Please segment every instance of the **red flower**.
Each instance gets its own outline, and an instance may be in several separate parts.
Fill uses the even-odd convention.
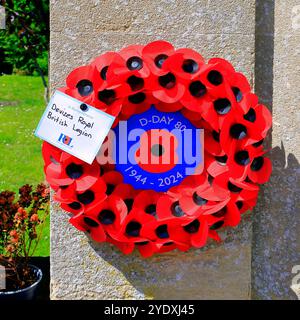
[[[119,248],[122,252],[122,253],[127,255],[132,253],[134,249],[134,243],[132,242],[121,242],[107,236],[107,242],[108,242],[114,245]]]
[[[77,192],[75,188],[75,183],[66,187],[59,188],[54,196],[54,200],[61,202],[63,209],[71,212],[75,214],[85,211],[92,207],[96,206],[103,202],[107,197],[106,192],[105,194],[106,189],[106,185],[103,179],[99,177],[95,184],[86,190],[82,192]]]
[[[136,242],[135,244],[140,253],[142,257],[146,258],[151,256],[155,253],[158,252],[159,248],[158,247],[154,242],[150,241],[143,241],[141,242]]]
[[[157,210],[156,205],[157,207],[157,202],[160,196],[160,194],[152,190],[144,190],[146,191],[141,191],[135,198],[134,200],[133,207],[142,211],[146,214],[153,215],[151,216],[156,216],[157,214]]]
[[[102,226],[97,219],[93,216],[88,216],[83,213],[80,213],[70,218],[69,222],[75,227],[79,230],[82,231],[88,232],[93,240],[99,242],[104,242],[106,239],[106,235],[104,230]]]
[[[85,215],[95,218],[102,226],[104,230],[108,233],[110,237],[117,240],[118,238],[118,233],[127,215],[127,209],[126,205],[122,199],[117,196],[111,195],[104,201],[97,203],[96,205],[86,209],[85,211]]]
[[[254,158],[250,166],[250,170],[248,171],[248,175],[249,179],[255,183],[263,184],[269,180],[272,170],[272,164],[270,159],[262,156],[259,156]]]
[[[231,143],[231,147],[230,150],[228,154],[228,158],[227,162],[230,174],[232,178],[238,180],[242,181],[245,180],[250,169],[251,164],[255,157],[259,156],[258,152],[256,148],[252,146],[250,146],[240,149],[235,149],[235,145]]]
[[[156,219],[150,214],[148,214],[137,208],[133,208],[125,218],[123,223],[120,229],[118,234],[113,237],[118,241],[131,242],[137,242],[148,241],[147,237],[143,234],[142,228],[147,228],[147,225],[151,222],[156,222]]]
[[[92,65],[88,65],[86,66],[82,66],[75,69],[70,73],[66,79],[66,88],[61,88],[63,92],[77,99],[90,105],[94,106],[98,99],[97,95],[100,90],[104,87],[104,81],[100,78],[99,73],[96,67]]]
[[[55,163],[49,164],[46,168],[46,173],[48,182],[53,185],[60,186],[66,186],[72,184],[74,181],[76,186],[76,191],[84,191],[90,187],[96,182],[98,178],[100,173],[100,169],[99,164],[95,161],[90,165],[79,159],[64,152],[62,152],[59,164]]]
[[[145,62],[150,70],[152,74],[159,76],[163,75],[164,73],[162,67],[166,60],[167,59],[174,54],[175,50],[172,44],[168,43],[169,42],[158,40],[160,41],[155,41],[148,44],[142,49],[142,55]]]
[[[177,238],[177,241],[181,240],[185,243],[189,243],[193,246],[197,248],[203,247],[206,243],[210,234],[215,236],[210,227],[219,222],[220,218],[215,217],[211,215],[203,215],[196,218],[190,218],[190,220],[184,223],[181,227],[177,229],[173,237]]]
[[[189,245],[184,237],[178,237],[178,230],[182,225],[188,221],[187,217],[182,218],[178,217],[175,220],[173,216],[172,218],[164,219],[158,222],[155,220],[147,224],[143,225],[141,233],[144,237],[153,241],[159,246],[168,245],[174,244],[179,247],[183,250],[189,247]]]
[[[235,145],[234,148],[241,149],[247,146],[260,141],[265,138],[266,132],[270,129],[271,123],[267,117],[272,117],[271,116],[268,110],[264,105],[258,105],[253,108],[249,109],[248,113],[244,114],[240,111],[233,113],[228,114],[224,120],[221,130],[220,139],[221,146],[224,151],[228,154],[230,151],[232,143]]]
[[[116,171],[107,171],[109,172],[105,172],[102,177],[106,184],[106,194],[108,195],[112,194],[116,187],[123,182],[123,178],[122,174]]]

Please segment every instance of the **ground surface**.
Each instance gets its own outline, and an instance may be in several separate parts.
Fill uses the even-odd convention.
[[[45,105],[43,96],[44,92],[42,82],[39,77],[23,76],[11,75],[13,76],[0,76],[0,192],[4,190],[11,190],[18,193],[19,187],[26,183],[36,185],[44,180],[43,167],[41,153],[41,140],[35,137],[33,133],[43,112]],[[43,237],[37,249],[35,255],[40,256],[49,256],[49,218],[43,230]]]

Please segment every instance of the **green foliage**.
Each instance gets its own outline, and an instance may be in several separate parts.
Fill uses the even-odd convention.
[[[42,141],[34,136],[34,131],[38,124],[44,110],[45,104],[43,96],[44,92],[41,77],[11,75],[13,76],[0,76],[0,120],[1,124],[0,129],[0,192],[7,189],[17,193],[20,186],[27,183],[35,186],[44,180],[43,163],[41,152]],[[38,256],[49,256],[49,218],[48,216],[43,232],[42,240],[39,244],[35,253]]]
[[[6,9],[7,25],[6,30],[0,30],[0,54],[4,52],[4,62],[11,64],[16,69],[24,70],[29,74],[47,74],[48,70],[48,55],[47,57],[49,38],[49,5],[48,0],[35,0],[31,1],[25,0],[7,0],[2,2]]]

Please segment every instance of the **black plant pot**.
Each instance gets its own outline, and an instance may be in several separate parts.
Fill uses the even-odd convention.
[[[39,285],[42,279],[43,275],[42,270],[37,267],[33,265],[29,265],[31,272],[35,275],[36,279],[36,280],[33,284],[28,287],[21,289],[13,291],[0,291],[0,301],[19,300],[34,300],[36,297]]]

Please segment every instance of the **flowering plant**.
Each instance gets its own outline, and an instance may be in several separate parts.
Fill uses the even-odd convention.
[[[31,185],[26,184],[19,189],[19,196],[17,200],[13,191],[4,191],[0,193],[0,264],[6,267],[7,289],[12,290],[20,289],[31,285],[35,280],[34,275],[30,272],[29,259],[34,253],[41,238],[44,223],[46,218],[49,213],[49,188],[43,184],[39,184],[34,191]]]

